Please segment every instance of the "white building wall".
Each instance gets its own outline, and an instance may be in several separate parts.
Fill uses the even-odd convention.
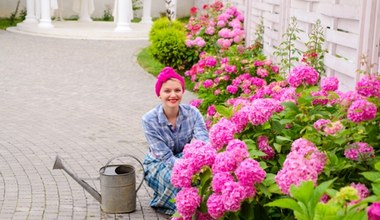
[[[100,18],[104,16],[104,11],[108,8],[113,9],[114,0],[94,0],[95,10],[91,17],[96,18]],[[17,0],[0,0],[0,17],[9,17],[15,10],[17,4]],[[194,6],[194,0],[177,0],[177,16],[178,18],[182,17],[189,16],[190,12],[190,8]],[[166,9],[164,0],[152,0],[151,14],[152,18],[159,17],[161,13],[165,13]],[[73,0],[58,0],[58,3],[63,2],[63,18],[69,18],[77,15],[77,13],[72,10]],[[19,11],[26,8],[26,0],[21,0],[20,3]],[[142,10],[137,11],[137,17],[142,17]]]

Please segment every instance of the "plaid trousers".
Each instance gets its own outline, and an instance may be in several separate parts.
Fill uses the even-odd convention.
[[[157,159],[153,157],[148,153],[145,158],[143,163],[145,171],[144,178],[150,188],[154,190],[153,198],[150,203],[150,206],[158,211],[158,212],[170,215],[174,214],[176,210],[176,204],[170,201],[170,200],[175,197],[179,190],[179,189],[174,187],[171,183],[171,172],[172,170],[167,167],[162,161]]]

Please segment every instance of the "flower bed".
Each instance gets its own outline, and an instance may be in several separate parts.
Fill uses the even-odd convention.
[[[185,146],[183,157],[173,168],[172,183],[181,189],[176,198],[177,210],[176,219],[368,219],[380,219],[380,164],[379,159],[380,135],[380,76],[366,74],[357,85],[355,91],[339,92],[339,80],[334,77],[326,77],[319,81],[320,75],[312,66],[304,65],[293,67],[289,75],[285,77],[278,74],[278,67],[261,55],[259,48],[246,48],[236,45],[230,47],[229,51],[223,50],[216,54],[212,51],[201,53],[200,61],[185,73],[196,83],[195,91],[199,99],[193,102],[207,117],[209,129],[210,143],[195,141]],[[231,7],[224,8],[217,2],[219,11],[236,11]],[[192,35],[202,34],[200,26]],[[217,38],[225,36],[219,30]]]

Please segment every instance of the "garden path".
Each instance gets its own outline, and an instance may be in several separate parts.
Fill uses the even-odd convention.
[[[58,153],[68,168],[99,190],[98,171],[113,156],[128,153],[142,160],[148,149],[140,123],[141,116],[159,102],[153,91],[155,78],[143,70],[136,62],[136,54],[150,43],[146,40],[120,41],[94,40],[77,40],[42,37],[18,34],[7,31],[0,31],[0,123],[1,127],[0,134],[0,219],[115,219],[166,219],[148,206],[152,193],[145,183],[137,194],[137,210],[129,214],[106,214],[101,211],[100,204],[77,183],[62,170],[52,170],[55,157]],[[141,168],[135,168],[138,178],[137,183],[141,178]],[[191,93],[187,92],[184,98],[187,103],[192,97]],[[120,163],[130,163],[129,159],[121,159]]]

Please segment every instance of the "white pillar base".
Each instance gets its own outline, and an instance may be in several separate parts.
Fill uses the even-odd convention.
[[[54,27],[52,23],[51,24],[51,20],[43,20],[41,19],[38,25],[38,27],[43,28],[48,28],[46,29],[52,28]]]
[[[128,32],[133,30],[131,29],[129,23],[118,23],[116,28],[113,30],[116,32]]]
[[[78,20],[78,22],[93,22],[93,20],[89,17],[80,17]]]

